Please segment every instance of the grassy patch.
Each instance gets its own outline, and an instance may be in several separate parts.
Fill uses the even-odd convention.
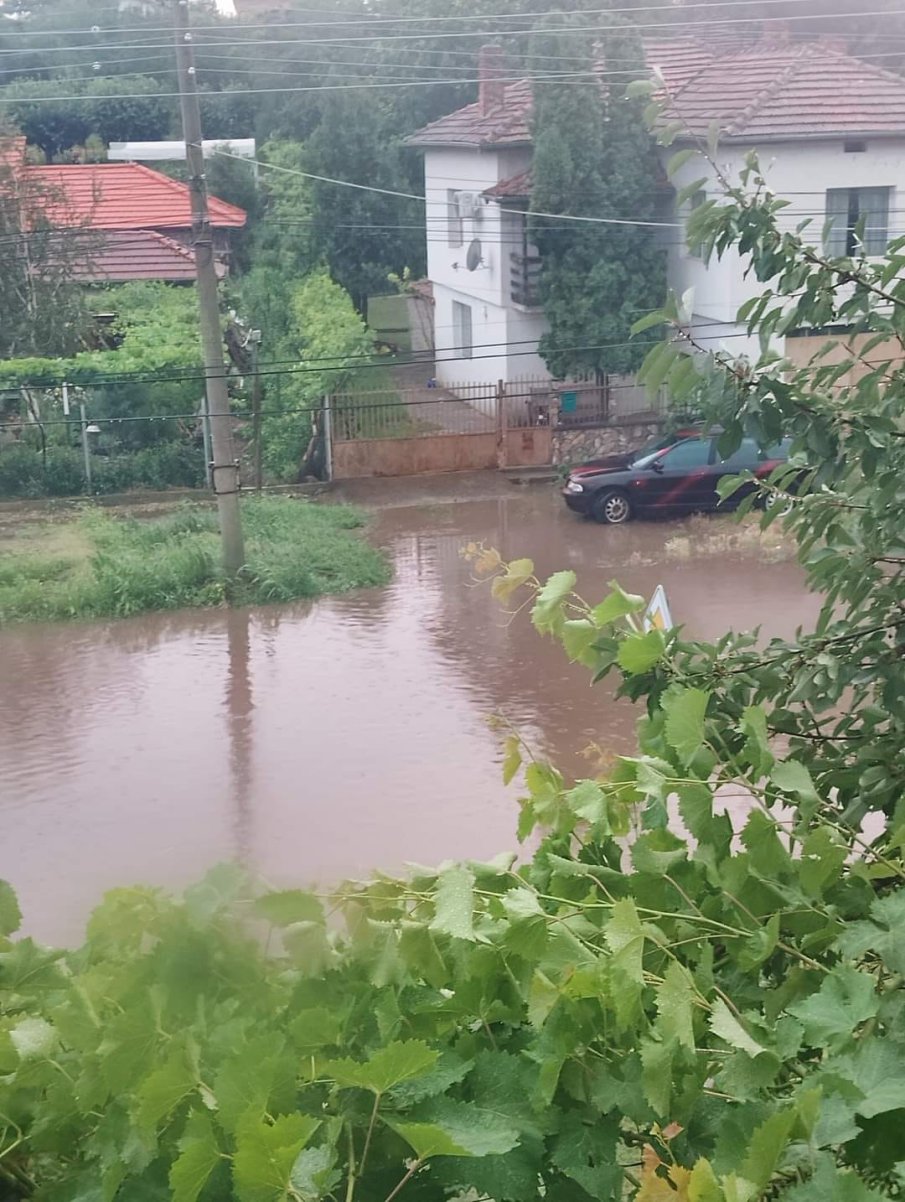
[[[49,530],[46,548],[34,532],[25,541],[9,540],[0,545],[0,624],[17,621],[126,616],[146,611],[218,605],[226,598],[220,567],[216,514],[194,503],[153,521],[115,516],[94,509],[76,518],[64,534],[58,525]],[[286,601],[386,583],[390,574],[385,558],[359,535],[365,519],[360,511],[347,507],[315,504],[292,498],[260,497],[242,501],[247,565],[234,600],[245,604]]]

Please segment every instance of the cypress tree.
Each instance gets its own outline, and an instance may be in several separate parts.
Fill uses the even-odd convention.
[[[643,102],[625,97],[628,82],[645,74],[640,38],[612,18],[602,33],[605,57],[620,74],[592,76],[598,51],[577,31],[572,37],[538,38],[544,54],[568,55],[584,64],[586,74],[576,79],[547,79],[534,81],[534,156],[531,212],[655,221],[657,180],[660,173],[654,142],[642,119]],[[666,286],[664,240],[650,227],[560,221],[535,215],[531,220],[532,238],[542,257],[540,291],[550,328],[539,349],[554,376],[587,373],[629,373],[639,366],[644,348],[627,346],[633,321],[662,303]]]

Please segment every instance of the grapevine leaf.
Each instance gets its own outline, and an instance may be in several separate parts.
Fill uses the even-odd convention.
[[[411,1146],[420,1161],[435,1156],[475,1156],[502,1155],[512,1150],[518,1142],[519,1132],[517,1125],[506,1116],[470,1103],[458,1102],[451,1099],[439,1099],[425,1114],[430,1122],[412,1122],[397,1120],[386,1120]]]
[[[62,952],[48,950],[36,944],[29,936],[16,941],[8,951],[0,951],[0,988],[13,993],[25,988],[31,991],[55,988],[65,981],[58,963],[62,956]]]
[[[665,1045],[646,1037],[641,1040],[640,1053],[643,1070],[642,1078],[645,1097],[655,1113],[663,1117],[668,1114],[672,1095],[673,1061],[673,1050]]]
[[[98,1050],[101,1057],[101,1070],[106,1084],[114,1095],[132,1089],[135,1081],[152,1070],[158,1041],[158,1015],[149,997],[109,1021],[105,1037]]]
[[[320,1067],[321,1071],[342,1086],[366,1089],[378,1094],[382,1094],[405,1081],[425,1075],[433,1068],[440,1054],[421,1040],[396,1041],[378,1050],[365,1063],[346,1058],[326,1061]]]
[[[21,1020],[9,1030],[9,1037],[21,1060],[26,1060],[48,1057],[53,1051],[57,1042],[57,1032],[51,1023],[40,1017],[29,1017]]]
[[[430,924],[431,929],[460,939],[472,941],[476,939],[473,921],[475,876],[468,868],[457,865],[445,870],[440,874],[434,898],[435,914]]]
[[[855,1085],[862,1095],[855,1108],[857,1113],[868,1118],[891,1111],[905,1108],[905,1052],[895,1044],[874,1036],[862,1041],[855,1052],[826,1061],[827,1071]]]
[[[250,1115],[260,1118],[277,1103],[290,1105],[295,1091],[295,1075],[291,1056],[287,1055],[284,1041],[278,1034],[272,1033],[255,1037],[247,1041],[236,1054],[222,1065],[213,1082],[213,1092],[218,1110],[219,1121],[228,1132],[234,1132],[242,1117]]]
[[[343,1023],[343,1014],[324,1006],[306,1008],[296,1013],[290,1025],[290,1030],[295,1045],[303,1052],[309,1053],[334,1044],[339,1038]]]
[[[675,691],[669,690],[660,704],[665,715],[665,734],[668,742],[678,755],[681,763],[688,766],[704,742],[704,719],[710,696],[709,692],[696,688],[683,688]]]
[[[743,709],[739,729],[746,737],[745,752],[749,762],[759,772],[768,772],[773,765],[774,760],[769,743],[766,714],[762,706],[748,706]]]
[[[548,579],[538,593],[531,614],[532,623],[540,633],[557,633],[562,623],[562,604],[572,591],[576,583],[576,575],[572,570],[556,572]]]
[[[818,991],[807,998],[789,1007],[789,1013],[801,1020],[804,1025],[806,1037],[813,1047],[833,1046],[848,1039],[859,1025],[878,1014],[879,1000],[872,977],[848,965],[838,965],[824,978]]]
[[[189,1117],[183,1134],[178,1142],[179,1152],[170,1169],[169,1182],[172,1195],[171,1202],[196,1202],[212,1174],[221,1162],[221,1155],[209,1118],[203,1112],[195,1111]]]
[[[278,927],[285,927],[298,922],[324,923],[324,912],[320,900],[311,893],[297,889],[268,893],[256,899],[254,905],[254,912],[260,917]]]
[[[666,645],[662,631],[655,628],[644,634],[630,635],[620,643],[617,658],[618,665],[629,675],[638,675],[646,672],[656,664],[662,656]]]
[[[21,922],[21,913],[15,892],[12,887],[7,881],[0,879],[0,936],[10,935],[19,929]]]
[[[631,1024],[639,1008],[643,981],[642,967],[644,946],[644,932],[632,898],[618,899],[614,905],[604,933],[607,945],[612,954],[609,966],[612,984],[612,1000],[618,1023],[624,1028]]]
[[[781,1155],[787,1144],[796,1116],[795,1110],[790,1108],[772,1114],[760,1125],[755,1129],[750,1142],[746,1158],[741,1169],[741,1175],[756,1186],[759,1193],[766,1189],[778,1165]]]
[[[336,1166],[336,1149],[328,1143],[315,1147],[305,1148],[300,1152],[291,1170],[290,1183],[295,1194],[304,1202],[318,1202],[332,1191],[340,1180],[340,1172]]]
[[[695,1000],[694,984],[687,970],[678,961],[672,960],[656,993],[657,1016],[656,1030],[665,1044],[675,1043],[693,1051],[695,1047],[693,1028],[693,1007]]]
[[[616,1127],[615,1122],[597,1119],[591,1128],[582,1124],[568,1124],[554,1142],[551,1159],[556,1167],[566,1176],[580,1185],[585,1194],[602,1202],[615,1202],[622,1194],[622,1172],[617,1162]]]
[[[592,825],[597,827],[608,826],[608,819],[607,798],[599,784],[591,780],[584,780],[565,793],[564,799],[576,816]]]
[[[620,618],[644,609],[646,603],[644,597],[627,593],[623,591],[616,581],[609,581],[610,592],[605,599],[592,610],[592,619],[599,628],[615,621]]]
[[[782,1193],[784,1202],[885,1202],[888,1194],[867,1186],[853,1170],[838,1166],[831,1155],[824,1154],[817,1156],[815,1170],[808,1180],[794,1186]]]
[[[137,1112],[136,1119],[138,1127],[144,1131],[153,1133],[162,1119],[166,1118],[185,1097],[195,1089],[197,1080],[183,1048],[178,1048],[168,1058],[165,1064],[151,1073],[136,1091]]]
[[[721,998],[717,998],[712,1004],[710,1022],[710,1028],[713,1034],[722,1039],[730,1046],[752,1057],[757,1056],[765,1050],[744,1028],[738,1019],[734,1016]]]
[[[792,760],[784,760],[774,764],[771,774],[771,778],[774,784],[785,793],[795,795],[802,801],[820,805],[821,799],[815,788],[812,778],[808,770],[802,763]]]
[[[522,763],[521,745],[517,736],[511,735],[506,739],[503,764],[503,785],[509,785],[517,773]]]
[[[592,650],[593,644],[599,636],[599,629],[588,619],[566,620],[563,625],[561,635],[563,646],[569,659],[574,662],[580,662],[586,666],[595,667],[597,659]]]
[[[186,909],[192,920],[199,925],[205,925],[219,911],[229,907],[242,893],[247,883],[247,874],[240,865],[232,863],[220,863],[209,870],[202,880],[185,891],[184,898]]]
[[[452,1052],[445,1052],[438,1060],[433,1068],[416,1078],[412,1078],[393,1086],[392,1094],[395,1105],[411,1105],[446,1092],[453,1085],[463,1080],[469,1072],[473,1062],[461,1058]]]
[[[506,566],[505,572],[495,577],[491,587],[491,591],[494,598],[504,604],[509,601],[513,593],[530,579],[534,572],[534,564],[530,559],[524,558],[509,562]]]
[[[278,1117],[272,1124],[257,1120],[243,1122],[238,1130],[233,1165],[234,1184],[239,1202],[284,1202],[291,1180],[292,1171],[300,1152],[320,1125],[319,1120],[302,1114],[294,1113]]]
[[[410,1145],[419,1161],[423,1161],[435,1156],[471,1156],[476,1154],[436,1124],[386,1119],[387,1124],[394,1130]]]

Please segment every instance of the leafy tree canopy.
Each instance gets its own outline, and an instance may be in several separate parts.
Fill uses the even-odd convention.
[[[572,54],[586,74],[576,79],[546,79],[535,82],[532,212],[593,218],[622,218],[631,213],[640,221],[655,221],[657,160],[654,142],[643,121],[641,102],[627,97],[623,86],[609,81],[604,90],[592,76],[599,53],[588,44],[587,35],[576,32],[572,37],[537,38],[538,53]],[[532,237],[541,255],[540,294],[550,327],[539,348],[553,375],[592,372],[626,373],[638,366],[642,355],[628,342],[633,322],[660,303],[665,287],[665,257],[653,229],[639,226],[556,221],[538,215],[531,220]],[[614,22],[604,35],[605,57],[644,70],[639,36]]]

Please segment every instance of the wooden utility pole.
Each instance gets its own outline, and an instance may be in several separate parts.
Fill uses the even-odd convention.
[[[220,321],[218,293],[203,154],[201,118],[189,21],[188,0],[175,0],[175,39],[181,110],[192,205],[192,237],[195,259],[208,414],[211,428],[212,457],[211,472],[218,508],[224,569],[228,580],[234,579],[244,564],[244,551],[239,504],[239,485],[238,466],[233,445],[232,426]]]

